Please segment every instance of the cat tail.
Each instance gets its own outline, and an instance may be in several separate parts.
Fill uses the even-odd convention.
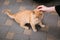
[[[2,11],[3,13],[7,14],[10,18],[14,19],[15,18],[15,14],[12,14],[11,11],[12,10],[6,9]]]

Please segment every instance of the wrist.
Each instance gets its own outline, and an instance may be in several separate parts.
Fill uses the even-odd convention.
[[[56,6],[53,6],[48,8],[49,10],[49,12],[56,12],[55,7]]]

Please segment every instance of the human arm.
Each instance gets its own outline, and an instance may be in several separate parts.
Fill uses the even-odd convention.
[[[41,5],[36,8],[40,11],[47,12],[57,12],[60,17],[60,5],[56,6],[46,7],[48,6]]]

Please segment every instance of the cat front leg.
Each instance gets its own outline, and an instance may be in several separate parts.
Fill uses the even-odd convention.
[[[34,24],[31,23],[31,26],[34,32],[37,32],[37,29],[36,29]]]
[[[41,22],[38,24],[42,27],[44,27],[46,26],[41,23],[43,22]]]
[[[46,27],[45,26],[42,22],[42,20],[44,16],[44,15],[43,13],[40,19],[39,25],[42,27]]]

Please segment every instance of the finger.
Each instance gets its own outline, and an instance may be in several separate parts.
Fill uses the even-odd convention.
[[[39,9],[43,8],[41,7],[37,8]]]
[[[39,6],[36,8],[39,9],[43,7]]]
[[[43,7],[45,5],[41,5],[36,8],[39,9]]]

